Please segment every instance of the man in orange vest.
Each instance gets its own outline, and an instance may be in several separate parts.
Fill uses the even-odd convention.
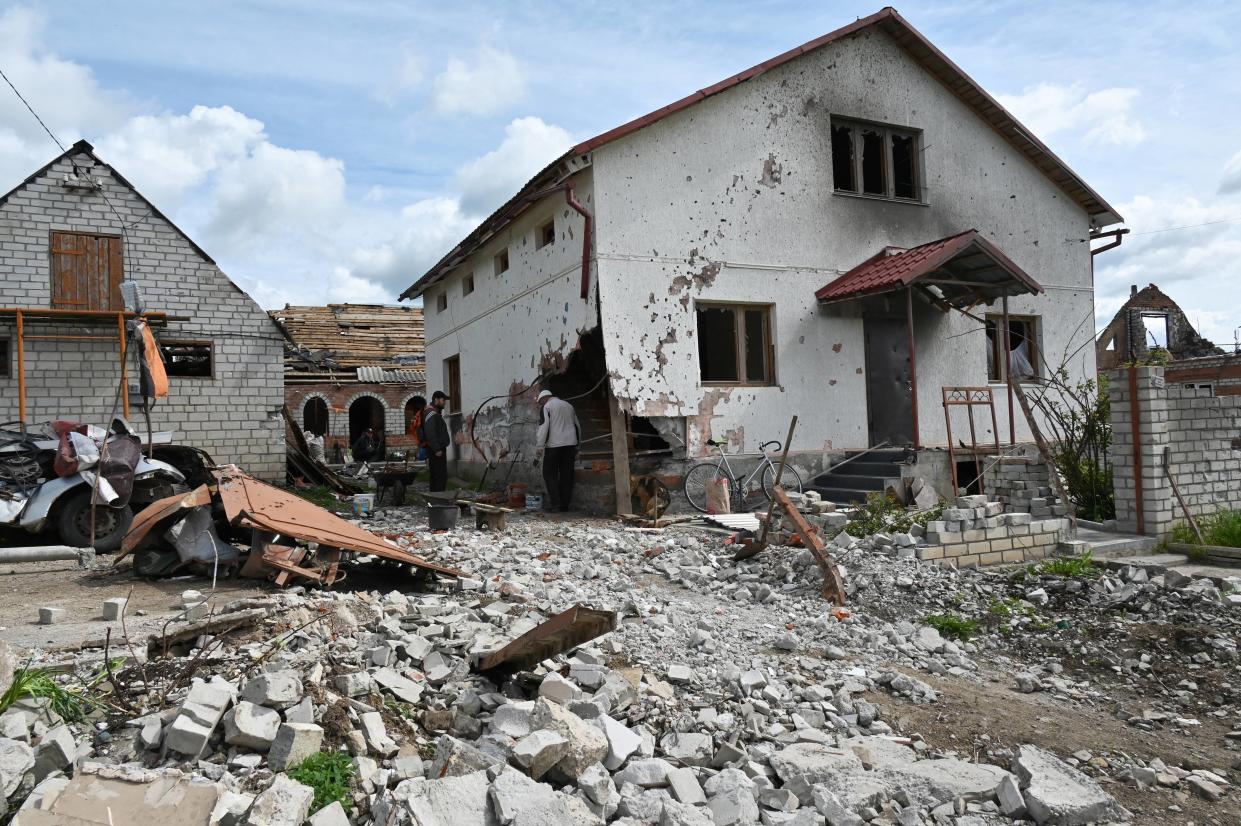
[[[410,401],[413,409],[413,414],[408,425],[407,434],[413,441],[414,450],[417,459],[422,460],[426,459],[425,435],[423,431],[423,421],[426,408],[426,398],[416,394]]]

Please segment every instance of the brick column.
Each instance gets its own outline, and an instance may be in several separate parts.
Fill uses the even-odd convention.
[[[1122,368],[1105,372],[1111,408],[1112,442],[1111,454],[1118,526],[1122,531],[1138,532],[1138,478],[1141,477],[1142,531],[1145,535],[1163,536],[1170,530],[1174,517],[1172,491],[1163,470],[1163,448],[1169,444],[1169,404],[1164,382],[1164,367],[1151,366],[1135,368],[1137,433],[1139,473],[1135,464],[1133,428],[1134,417],[1129,368]]]

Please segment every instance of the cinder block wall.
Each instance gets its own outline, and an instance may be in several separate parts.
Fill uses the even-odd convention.
[[[1211,390],[1187,388],[1181,384],[1168,384],[1163,367],[1135,367],[1136,395],[1130,392],[1129,369],[1123,368],[1107,372],[1113,433],[1112,448],[1118,526],[1122,529],[1163,537],[1184,517],[1163,467],[1164,449],[1170,448],[1169,469],[1190,511],[1198,517],[1223,509],[1241,508],[1241,403],[1241,395],[1214,395]],[[1133,414],[1130,400],[1137,395],[1138,462],[1134,459]],[[1138,497],[1136,480],[1141,478],[1142,494]],[[1142,504],[1142,525],[1138,521],[1139,500]]]
[[[72,156],[73,162],[101,180],[111,207],[100,192],[68,189],[61,182],[74,169],[68,158],[56,162],[45,172],[14,192],[0,208],[0,306],[48,308],[51,300],[51,232],[64,231],[119,235],[125,230],[124,268],[142,288],[148,310],[187,318],[169,323],[162,337],[213,343],[214,375],[210,378],[170,378],[170,396],[156,404],[152,414],[153,429],[174,431],[176,441],[207,450],[218,462],[235,462],[262,479],[284,478],[284,427],[278,413],[283,400],[282,336],[264,311],[196,247],[86,151]],[[34,426],[59,418],[103,424],[114,403],[120,376],[115,322],[100,326],[26,324],[26,335],[111,336],[111,340],[83,341],[29,340],[24,347],[27,384],[26,421]],[[9,369],[0,380],[0,422],[18,419],[15,332],[11,319],[0,318],[0,336],[10,341]],[[137,388],[132,358],[128,378],[129,391]],[[136,402],[130,418],[139,426],[142,420]]]

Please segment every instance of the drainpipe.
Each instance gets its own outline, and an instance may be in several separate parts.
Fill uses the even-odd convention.
[[[1114,240],[1100,247],[1091,249],[1091,256],[1096,255],[1102,252],[1110,250],[1121,245],[1123,236],[1130,233],[1129,229],[1125,228],[1107,232],[1103,232],[1089,235],[1089,240],[1093,240],[1101,238],[1112,237]]]
[[[575,184],[569,180],[565,185],[566,203],[584,218],[581,278],[581,299],[588,300],[590,281],[590,258],[593,223],[593,215],[575,198]]]

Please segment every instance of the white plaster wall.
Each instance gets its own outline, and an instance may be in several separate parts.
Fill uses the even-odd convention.
[[[583,217],[567,205],[563,191],[544,197],[423,296],[427,355],[427,396],[446,385],[445,360],[459,354],[461,369],[460,417],[450,421],[457,430],[486,398],[526,390],[541,374],[560,367],[577,344],[580,333],[597,326],[595,265],[592,260],[590,299],[580,298]],[[490,404],[487,410],[504,414],[487,425],[496,434],[479,433],[483,444],[496,443],[496,454],[507,447],[506,420],[516,413],[500,401]],[[589,210],[595,209],[590,171],[575,176],[576,199]],[[556,222],[556,243],[536,249],[536,230],[553,214]],[[508,245],[510,268],[502,275],[494,275],[493,258]],[[475,287],[470,295],[461,294],[465,273],[473,272]],[[448,309],[437,312],[437,295],[448,292]],[[474,459],[472,447],[459,443],[459,458]],[[517,415],[527,418],[532,407]],[[528,393],[518,401],[528,401]]]
[[[1043,285],[1047,294],[1011,301],[1011,313],[1041,315],[1044,350],[1052,364],[1085,343],[1070,364],[1077,377],[1094,375],[1092,286],[1086,213],[882,33],[870,31],[821,49],[594,151],[593,166],[599,224],[596,241],[608,362],[615,392],[635,415],[689,417],[689,451],[700,454],[704,438],[728,436],[737,449],[754,450],[761,439],[782,438],[790,413],[801,415],[797,445],[805,449],[862,447],[867,441],[862,324],[855,307],[819,308],[813,291],[889,245],[910,247],[976,227]],[[927,206],[833,195],[829,121],[832,114],[921,129]],[[774,302],[778,386],[727,390],[699,385],[693,306],[696,300]],[[925,445],[945,444],[940,387],[987,384],[985,334],[975,321],[918,306],[917,340],[921,438]],[[996,384],[1001,438],[1007,440],[1006,396]],[[1018,412],[1017,439],[1029,436]],[[980,430],[980,442],[990,435],[990,423]]]

